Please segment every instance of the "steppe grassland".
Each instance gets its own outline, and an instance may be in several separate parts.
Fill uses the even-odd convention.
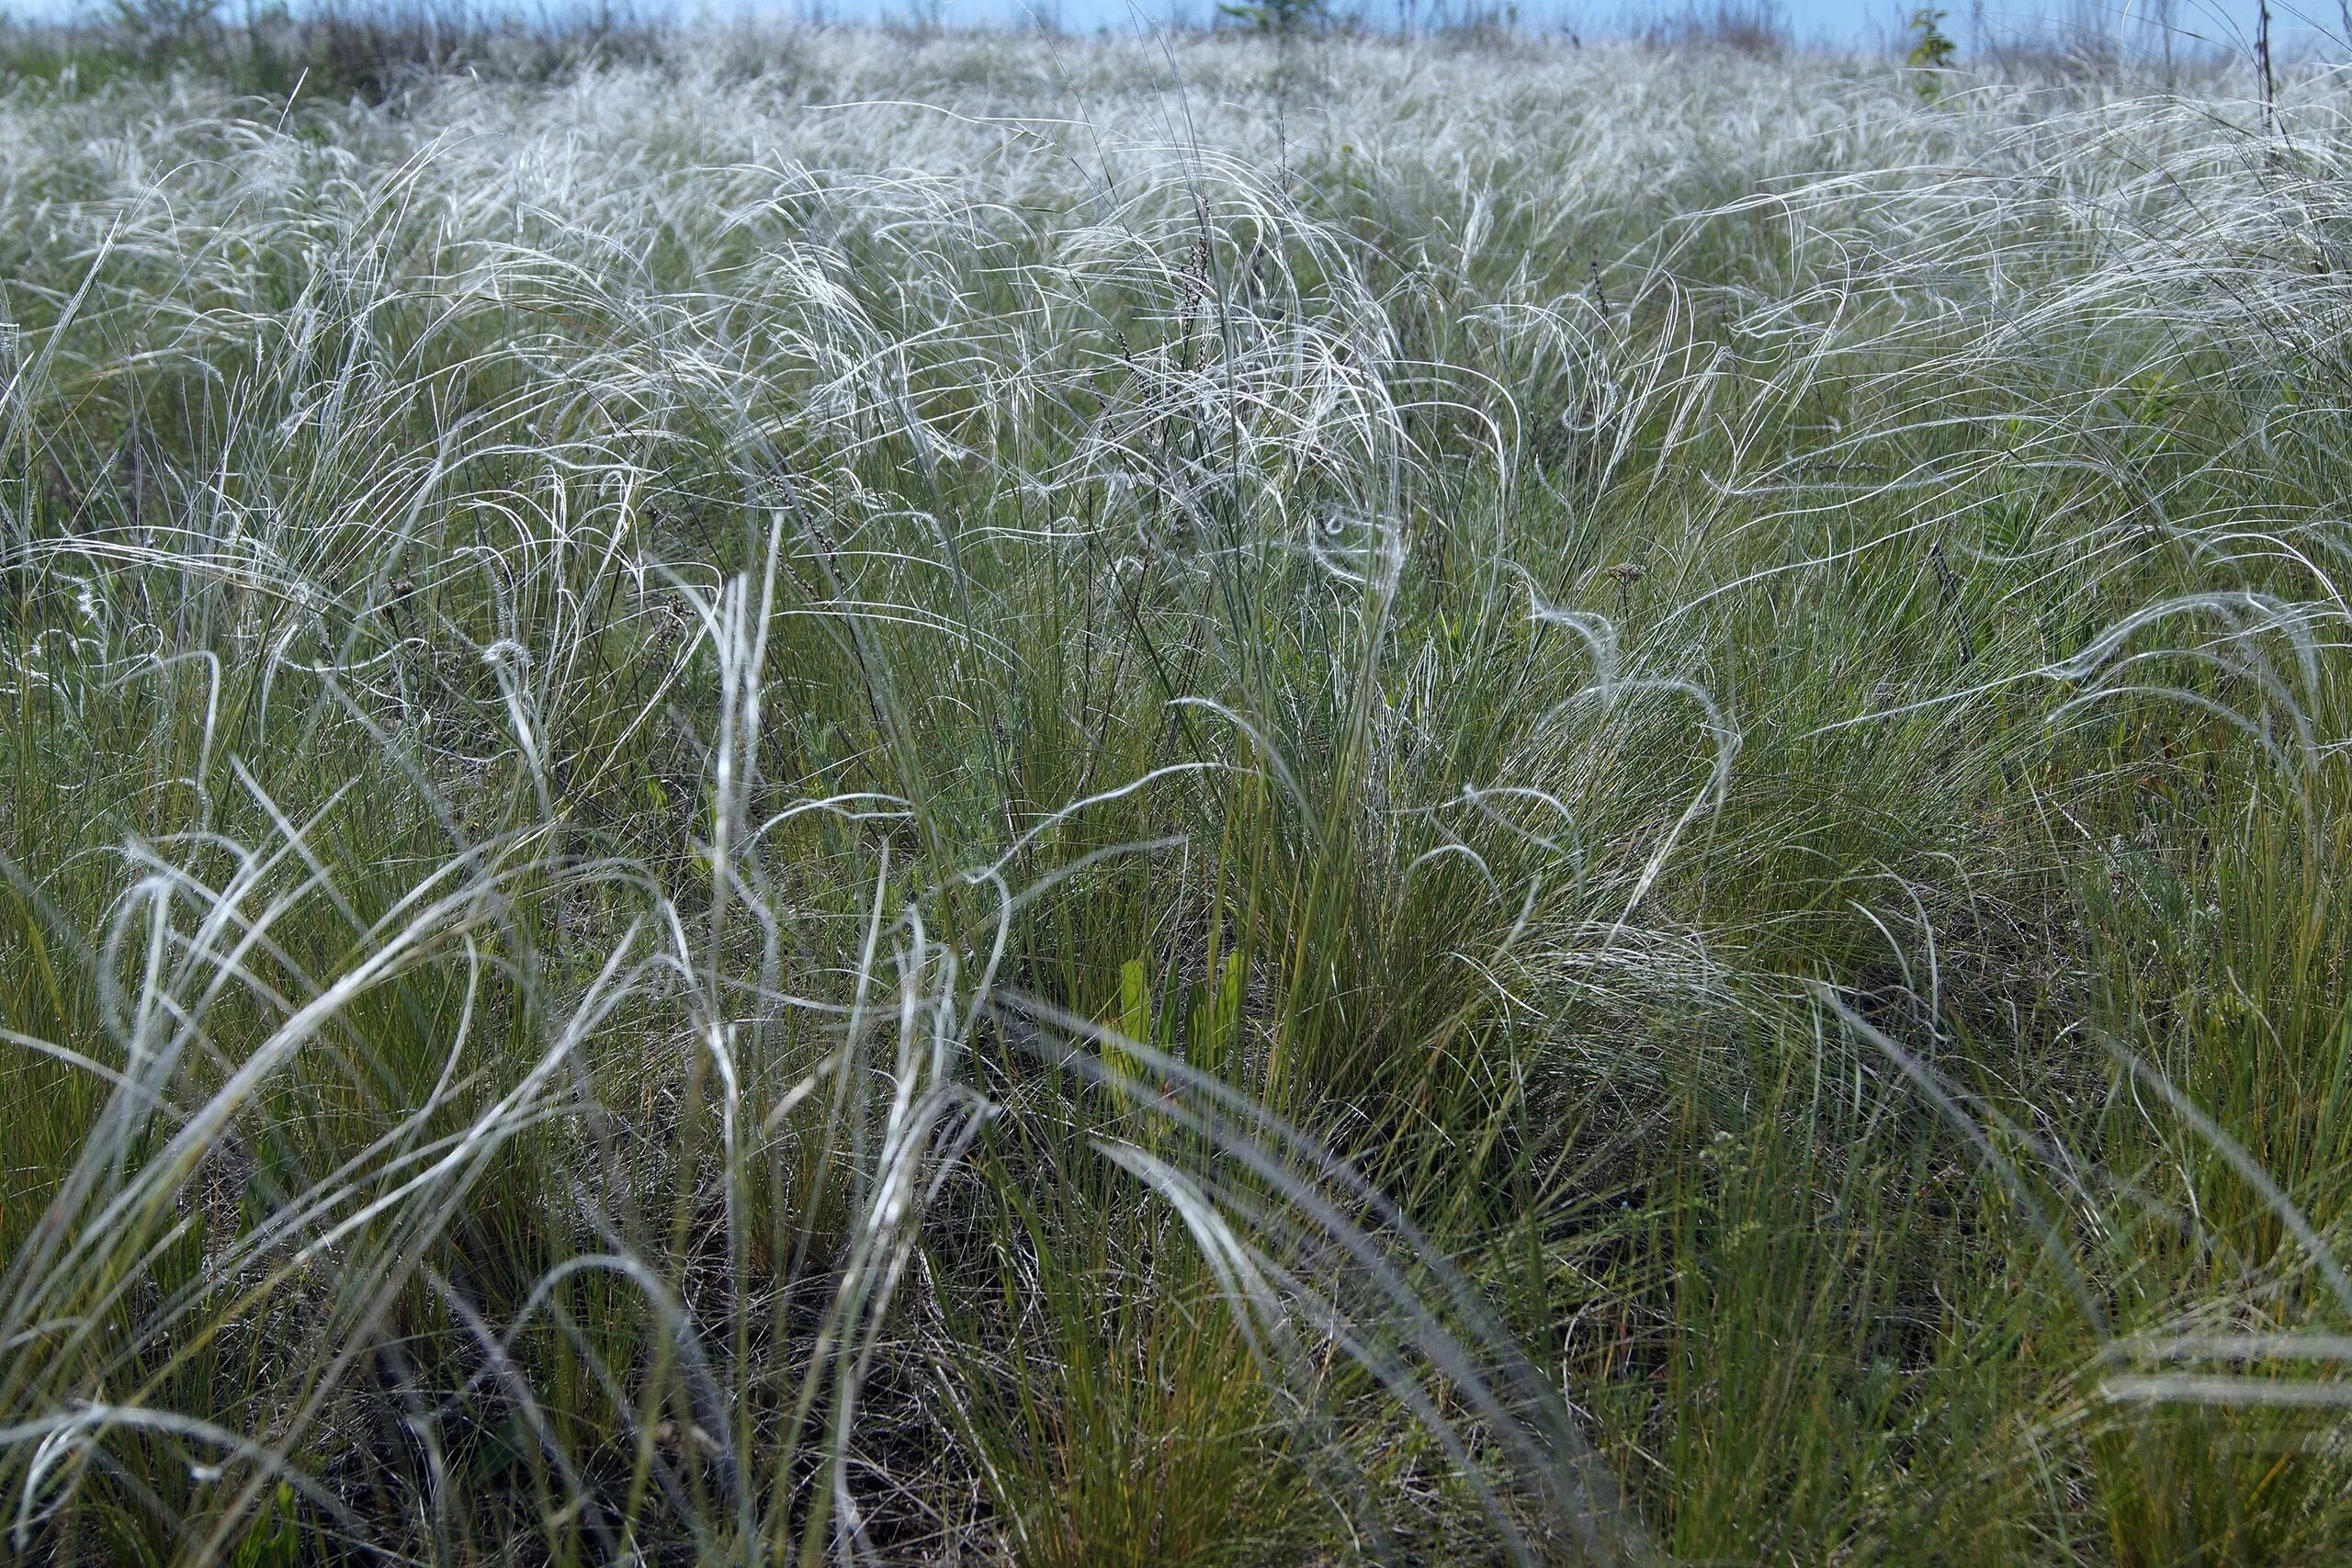
[[[2331,1332],[2346,1327],[2346,100],[2324,75],[2288,82],[2275,130],[2234,82],[1920,83],[1871,61],[1342,42],[929,40],[844,33],[729,41],[545,87],[446,81],[381,107],[234,99],[193,79],[0,100],[0,250],[17,338],[6,407],[5,1187],[0,1187],[0,1475],[12,1551],[33,1561],[1278,1561],[2321,1562],[2350,1523]]]

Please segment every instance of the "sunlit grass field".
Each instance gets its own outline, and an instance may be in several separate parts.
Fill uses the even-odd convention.
[[[2244,70],[1918,73],[1874,60],[1507,38],[1083,40],[834,32],[693,36],[559,70],[253,85],[193,70],[86,73],[20,52],[0,97],[0,1551],[36,1564],[1474,1563],[2325,1564],[2351,1541],[2352,741],[2352,95],[2318,69],[2285,72],[2267,118]]]

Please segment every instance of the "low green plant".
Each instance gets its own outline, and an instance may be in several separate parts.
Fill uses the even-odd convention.
[[[1933,98],[1939,89],[1941,73],[1950,69],[1958,51],[1955,41],[1941,31],[1940,24],[1948,13],[1939,9],[1922,8],[1914,12],[1908,25],[1914,39],[1905,60],[1906,66],[1916,73],[1913,82],[1923,97]]]
[[[1320,28],[1328,20],[1328,0],[1256,0],[1239,4],[1226,2],[1218,5],[1218,15],[1241,22],[1253,30],[1290,38]]]

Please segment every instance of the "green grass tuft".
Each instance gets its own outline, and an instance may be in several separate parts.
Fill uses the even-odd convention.
[[[26,1562],[1815,1562],[2324,1563],[2347,1537],[2352,863],[2346,107],[2335,77],[2288,72],[2271,121],[2222,75],[2036,83],[1798,52],[1301,36],[1083,42],[828,32],[695,39],[468,75],[428,49],[398,79],[311,91],[184,61],[13,52],[0,96],[0,1533]]]

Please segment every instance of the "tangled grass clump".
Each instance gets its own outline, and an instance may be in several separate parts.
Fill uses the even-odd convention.
[[[2352,781],[2346,781],[2348,104],[2333,77],[2283,80],[2272,120],[2226,87],[1939,79],[1807,53],[1459,48],[1332,36],[1082,43],[821,33],[657,51],[531,81],[418,76],[397,99],[248,96],[193,73],[80,84],[20,72],[0,103],[0,308],[18,329],[0,413],[0,1529],[27,1562],[2323,1562],[2351,1523],[2345,1451]]]

